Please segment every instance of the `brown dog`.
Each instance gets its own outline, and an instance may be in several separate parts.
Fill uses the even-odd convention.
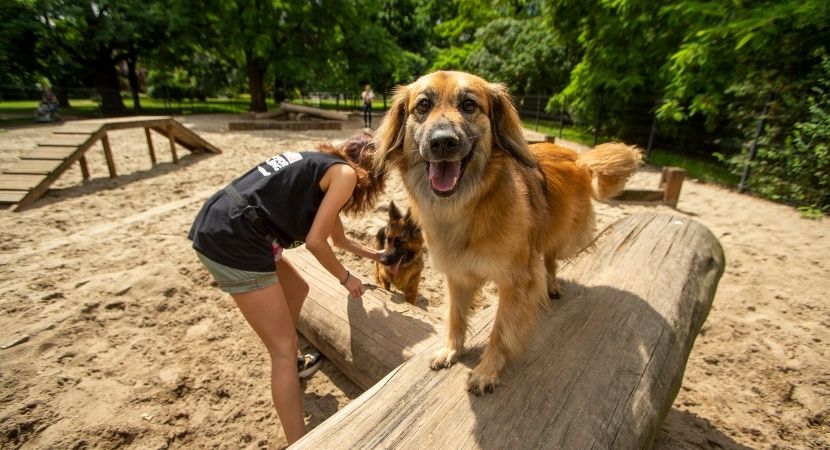
[[[424,242],[420,228],[411,217],[411,210],[408,209],[404,217],[394,203],[390,201],[388,222],[386,226],[378,230],[375,241],[376,249],[384,249],[380,263],[376,263],[376,277],[377,283],[387,290],[393,285],[402,291],[407,302],[414,305],[416,301],[418,289],[424,265]]]
[[[619,192],[640,163],[641,153],[635,148],[616,143],[601,145],[581,155],[553,144],[526,145],[519,118],[506,87],[466,73],[438,71],[396,89],[390,110],[375,134],[375,164],[377,168],[394,167],[400,171],[414,215],[421,227],[435,267],[446,275],[449,294],[448,338],[445,347],[435,354],[430,365],[434,370],[454,364],[463,350],[470,306],[486,280],[494,281],[499,293],[499,304],[489,342],[477,367],[469,374],[468,389],[476,395],[494,388],[506,363],[520,354],[542,308],[549,304],[549,298],[561,295],[556,276],[556,260],[571,257],[591,243],[596,227],[591,197],[604,200]]]

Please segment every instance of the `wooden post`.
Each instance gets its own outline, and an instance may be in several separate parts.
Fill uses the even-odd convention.
[[[639,214],[620,220],[604,231],[591,251],[582,253],[560,271],[564,293],[542,317],[525,352],[510,364],[494,392],[477,397],[465,390],[469,371],[477,364],[491,332],[496,305],[481,311],[470,325],[465,353],[453,367],[436,371],[429,369],[430,354],[444,344],[441,337],[294,444],[293,448],[442,448],[465,449],[498,448],[649,448],[680,387],[689,353],[708,313],[724,266],[723,248],[708,229],[686,217],[667,214]],[[356,337],[343,332],[340,338],[348,343]]]
[[[685,178],[686,170],[676,167],[664,167],[661,175],[660,188],[664,191],[663,202],[665,204],[675,208],[678,202],[682,184]]]
[[[113,178],[117,176],[114,160],[112,154],[108,136],[105,132],[101,139],[108,168],[110,176]]]
[[[172,157],[174,163],[178,163],[178,158],[176,148],[176,142],[174,134],[173,126],[168,125],[166,128],[168,136]]]
[[[90,173],[87,162],[85,156],[81,156],[78,161],[79,163],[80,169],[82,173],[82,180],[87,182],[90,178]]]
[[[149,153],[151,161],[151,165],[153,166],[157,165],[157,161],[154,149],[153,143],[150,130],[147,126],[144,129],[147,142],[148,143]]]

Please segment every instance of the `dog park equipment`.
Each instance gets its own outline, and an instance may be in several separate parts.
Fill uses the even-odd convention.
[[[202,151],[217,153],[222,152],[170,116],[133,116],[129,117],[98,119],[68,122],[55,130],[49,138],[37,143],[37,148],[22,155],[20,160],[0,173],[0,204],[13,204],[16,211],[32,203],[46,193],[50,185],[75,162],[79,163],[84,182],[90,178],[90,174],[85,155],[90,148],[100,140],[102,144],[110,177],[116,177],[117,173],[107,132],[135,128],[144,128],[149,150],[150,159],[153,166],[158,164],[151,136],[151,130],[168,138],[174,164],[178,162],[177,143],[193,152]]]
[[[347,300],[330,275],[306,257],[295,258],[313,287],[303,309],[298,329],[360,387],[377,380],[372,387],[294,444],[294,448],[641,448],[650,446],[680,387],[688,356],[709,309],[725,264],[721,244],[706,227],[688,218],[669,214],[641,213],[618,221],[602,232],[595,245],[564,265],[560,273],[564,293],[542,317],[525,352],[507,368],[495,392],[478,397],[466,391],[467,373],[477,362],[492,328],[496,306],[479,311],[471,326],[465,354],[452,368],[436,371],[429,369],[430,355],[444,344],[434,317],[404,303],[383,301],[391,295],[380,289],[368,289],[361,300]]]
[[[678,202],[682,184],[685,178],[686,172],[683,168],[665,166],[662,170],[658,189],[654,190],[644,189],[626,189],[617,196],[610,200],[615,201],[638,203],[661,203],[675,208]]]
[[[228,122],[229,130],[234,131],[267,130],[271,129],[300,131],[312,129],[328,129],[341,130],[348,119],[348,114],[334,111],[282,102],[277,110],[263,113],[252,113],[252,120]]]

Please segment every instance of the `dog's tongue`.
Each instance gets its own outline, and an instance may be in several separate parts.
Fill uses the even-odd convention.
[[[389,269],[392,275],[396,275],[404,258],[403,255],[395,264],[389,267]]]
[[[446,192],[452,190],[455,186],[460,176],[461,165],[461,161],[443,161],[439,162],[433,162],[429,164],[429,177],[432,187],[439,192]]]

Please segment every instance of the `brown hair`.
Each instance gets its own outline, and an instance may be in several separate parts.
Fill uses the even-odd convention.
[[[373,169],[373,157],[375,149],[371,134],[364,132],[358,132],[337,147],[327,143],[317,145],[318,150],[324,153],[336,156],[341,158],[354,169],[357,175],[357,182],[351,197],[344,206],[342,210],[348,214],[355,215],[367,211],[373,207],[385,186],[385,172]]]

